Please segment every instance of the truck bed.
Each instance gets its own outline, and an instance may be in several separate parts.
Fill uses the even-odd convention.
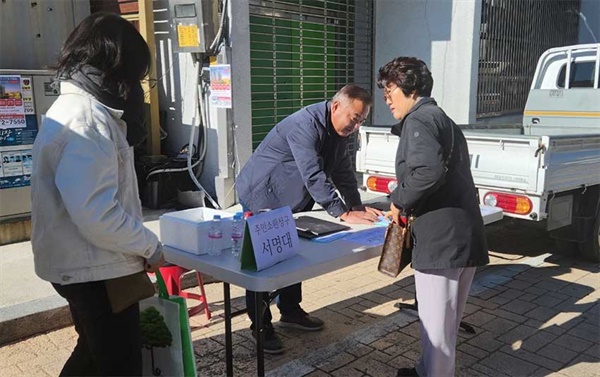
[[[476,187],[487,189],[500,189],[540,196],[544,193],[565,191],[589,185],[600,184],[600,135],[540,136],[518,135],[476,130],[465,130],[471,161],[471,168]],[[391,176],[395,174],[395,155],[398,143],[398,137],[390,133],[388,127],[363,127],[360,131],[360,148],[357,154],[357,171],[364,173]]]

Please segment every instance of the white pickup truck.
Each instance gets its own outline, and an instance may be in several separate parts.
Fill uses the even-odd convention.
[[[506,217],[536,222],[544,222],[550,236],[578,250],[587,260],[600,261],[600,91],[600,44],[589,44],[550,49],[540,56],[523,116],[523,127],[492,128],[473,125],[462,126],[468,144],[472,172],[482,205],[501,207]],[[364,187],[370,191],[390,194],[396,184],[394,158],[398,143],[398,137],[389,133],[389,127],[363,127],[360,131],[356,163],[358,172],[363,173]]]

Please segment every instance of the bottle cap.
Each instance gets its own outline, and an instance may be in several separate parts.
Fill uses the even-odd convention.
[[[219,215],[214,215],[213,220],[220,220],[221,218],[221,216]]]

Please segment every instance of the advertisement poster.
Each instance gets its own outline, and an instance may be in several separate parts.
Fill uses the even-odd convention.
[[[211,92],[210,97],[210,104],[217,108],[232,108],[231,89],[231,65],[220,64],[222,65],[210,65],[210,88]]]
[[[38,131],[38,125],[34,103],[32,77],[16,75],[0,75],[0,190],[28,186],[30,182],[30,176],[32,172],[32,146]]]
[[[23,98],[23,92],[21,84],[21,77],[18,75],[0,75],[0,129],[22,128],[26,127],[25,112],[25,108]]]
[[[22,187],[30,185],[30,177],[32,169],[32,149],[27,149],[25,150],[2,150],[0,153],[0,189]]]

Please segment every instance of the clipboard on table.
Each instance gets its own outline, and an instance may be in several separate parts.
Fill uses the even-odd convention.
[[[332,222],[309,216],[299,216],[295,221],[298,236],[307,239],[312,239],[326,235],[342,231],[351,229],[350,227],[337,223]]]

